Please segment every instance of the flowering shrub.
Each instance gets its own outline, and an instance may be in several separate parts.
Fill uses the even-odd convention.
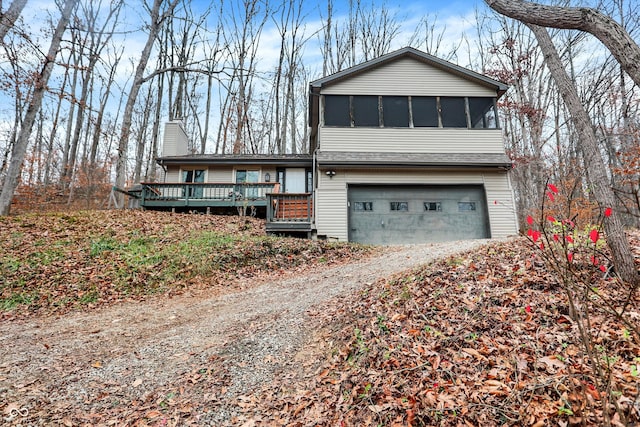
[[[579,271],[583,264],[577,264],[581,261],[587,262],[601,272],[609,274],[611,262],[605,250],[606,244],[602,237],[603,222],[612,215],[612,207],[607,207],[595,218],[599,221],[595,224],[585,224],[581,229],[574,221],[577,215],[571,216],[571,201],[568,197],[564,204],[568,210],[567,218],[559,218],[557,209],[551,209],[543,205],[538,221],[529,215],[526,220],[529,227],[527,231],[527,237],[554,270],[561,273],[569,273],[573,275],[585,272]],[[551,204],[561,197],[557,187],[549,182],[546,193]],[[555,214],[549,214],[546,210],[554,210]]]
[[[590,372],[580,374],[579,382],[587,382],[590,388],[582,390],[584,401],[597,408],[603,415],[603,425],[617,424],[616,420],[623,420],[629,415],[621,409],[626,398],[623,390],[612,374],[612,368],[615,363],[628,363],[607,344],[612,338],[610,321],[614,318],[618,325],[622,325],[627,336],[636,339],[640,338],[640,328],[635,317],[638,313],[631,308],[636,298],[634,286],[626,286],[619,278],[611,261],[607,244],[603,237],[603,224],[612,214],[612,207],[606,207],[593,216],[595,222],[576,223],[578,215],[572,212],[572,200],[570,195],[563,195],[553,183],[546,186],[546,198],[536,220],[531,214],[526,219],[528,226],[526,234],[534,249],[533,257],[540,257],[550,271],[554,272],[566,296],[573,330],[579,338],[585,358],[589,360]],[[615,292],[601,292],[605,287],[611,287]]]

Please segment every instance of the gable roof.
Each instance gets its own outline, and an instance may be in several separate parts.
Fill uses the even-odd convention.
[[[325,86],[330,85],[389,63],[403,57],[409,57],[442,70],[462,77],[488,87],[495,89],[500,97],[509,88],[506,84],[434,56],[411,47],[406,47],[360,64],[311,82],[310,87],[312,93]]]

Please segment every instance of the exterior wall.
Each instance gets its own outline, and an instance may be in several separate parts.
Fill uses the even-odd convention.
[[[348,240],[348,218],[347,195],[348,184],[421,184],[425,185],[434,184],[484,184],[486,194],[491,234],[491,238],[503,238],[517,233],[517,226],[513,209],[513,200],[507,173],[474,171],[464,172],[442,171],[422,171],[417,170],[338,170],[336,175],[331,179],[322,173],[318,173],[318,187],[316,193],[316,223],[318,235],[333,239]]]
[[[472,82],[456,75],[428,65],[415,59],[407,58],[401,58],[391,63],[387,64],[345,80],[329,85],[321,91],[325,94],[374,95],[455,96],[496,96],[495,90]]]
[[[320,141],[320,150],[325,151],[418,153],[504,153],[504,146],[502,140],[502,134],[500,129],[465,129],[443,128],[372,128],[356,127],[352,128],[324,127],[319,129]]]
[[[180,168],[177,166],[168,166],[167,169],[167,173],[166,171],[164,182],[169,182],[173,183],[176,182],[180,182],[181,177],[180,176]]]
[[[209,167],[207,182],[212,183],[229,183],[233,182],[234,175],[232,166],[213,166]]]
[[[188,138],[183,125],[180,120],[168,122],[165,125],[163,140],[162,156],[171,156],[184,155],[188,154]]]

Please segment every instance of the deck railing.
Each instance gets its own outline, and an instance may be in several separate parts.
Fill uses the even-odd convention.
[[[311,193],[271,193],[267,195],[268,199],[267,208],[267,223],[311,223],[313,216],[313,205]]]
[[[267,194],[278,190],[279,183],[243,183],[239,184],[229,183],[141,183],[141,202],[143,206],[147,203],[174,203],[181,206],[188,206],[193,203],[203,204],[212,203],[219,205],[238,206],[248,202],[263,201],[266,205]]]

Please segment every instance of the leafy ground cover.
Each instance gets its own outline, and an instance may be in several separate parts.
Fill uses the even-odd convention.
[[[283,239],[264,236],[264,221],[249,218],[175,214],[145,211],[82,211],[62,213],[30,214],[0,218],[0,318],[22,317],[37,314],[61,314],[71,309],[85,310],[131,298],[143,298],[156,294],[177,294],[187,289],[221,293],[234,290],[240,278],[255,277],[286,271],[297,271],[315,263],[337,263],[372,252],[369,247],[290,238]]]
[[[592,331],[600,349],[599,361],[610,376],[611,405],[603,409],[603,395],[593,383],[593,369],[581,348],[577,330],[557,279],[550,274],[525,239],[486,246],[478,251],[422,268],[400,277],[377,282],[361,293],[336,301],[317,311],[316,319],[323,332],[315,339],[335,343],[316,371],[302,379],[292,375],[241,401],[245,414],[235,421],[248,425],[407,426],[603,425],[607,416],[612,425],[636,425],[640,419],[640,341],[615,319],[596,314],[592,316]],[[608,279],[593,277],[599,292],[614,296],[619,291]],[[640,320],[640,298],[636,295],[627,308],[634,318]],[[635,233],[633,243],[636,258],[640,254],[638,237]]]

